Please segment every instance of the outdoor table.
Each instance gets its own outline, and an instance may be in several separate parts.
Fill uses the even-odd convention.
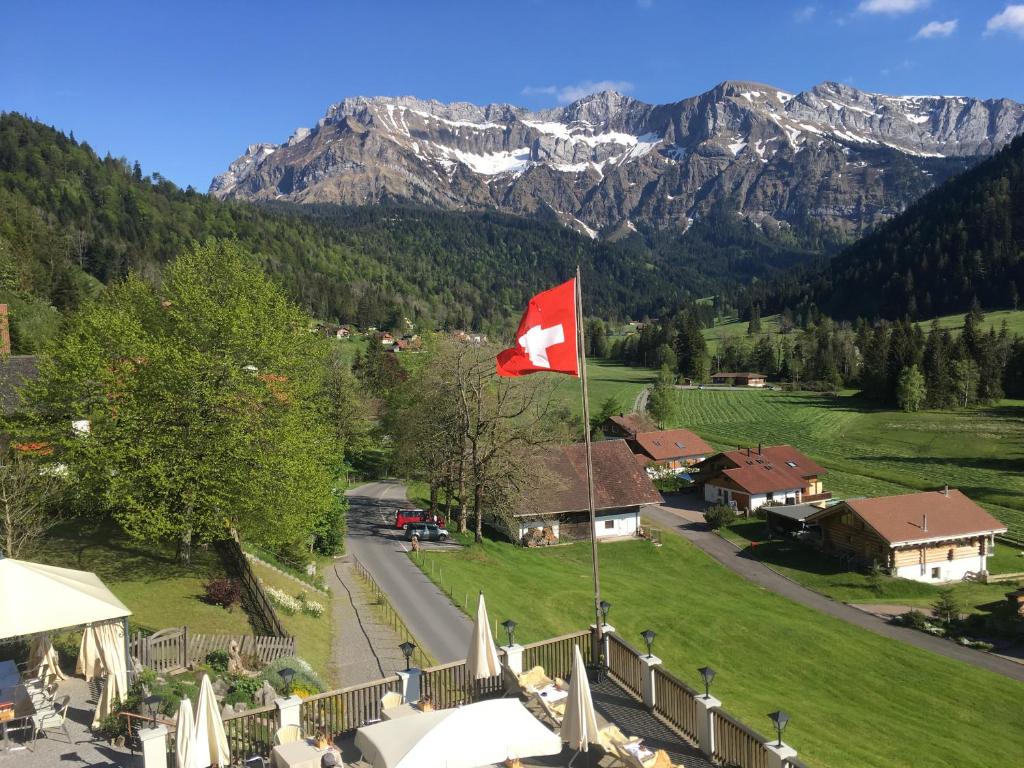
[[[393,720],[414,715],[421,714],[422,710],[410,703],[406,703],[395,707],[386,708],[381,710],[381,719],[385,721]]]
[[[35,712],[31,699],[21,680],[21,676],[13,661],[2,661],[0,665],[0,701],[14,703],[14,718],[0,723],[0,752],[7,752],[26,749],[21,745],[13,745],[9,738],[9,731],[14,723],[30,718]],[[25,726],[21,724],[15,728],[21,729]]]
[[[321,749],[316,747],[312,739],[303,739],[292,743],[275,746],[271,754],[271,768],[320,768],[321,759],[330,747]],[[342,765],[339,755],[338,767]]]
[[[538,695],[550,703],[556,703],[568,698],[569,692],[558,688],[554,685],[548,685],[538,690]]]

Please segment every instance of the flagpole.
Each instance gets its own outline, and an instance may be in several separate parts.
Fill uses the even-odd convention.
[[[603,620],[600,605],[601,600],[597,540],[597,533],[590,425],[589,403],[582,304],[581,271],[578,264],[576,274],[576,318],[584,430],[587,477],[588,503],[591,533],[596,641],[592,650],[592,659],[595,664],[599,663],[603,636]]]

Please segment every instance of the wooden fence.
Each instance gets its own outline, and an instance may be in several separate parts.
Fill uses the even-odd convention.
[[[615,634],[607,635],[609,649],[608,672],[629,690],[638,696],[642,696],[642,665],[639,652]]]
[[[354,555],[350,555],[354,570],[370,591],[384,621],[404,640],[413,643],[415,647],[411,661],[421,668],[429,667],[435,661],[429,657],[406,626],[399,612],[393,607],[384,591],[375,581],[369,571]]]
[[[272,603],[252,570],[250,563],[239,543],[232,538],[216,542],[216,547],[229,573],[241,583],[245,605],[251,622],[257,634],[281,637],[289,637]]]
[[[455,707],[476,700],[492,697],[496,694],[501,694],[504,689],[501,675],[481,680],[473,680],[464,660],[423,669],[421,680],[421,694],[429,695],[434,706],[441,709]]]
[[[548,677],[568,678],[572,670],[574,647],[578,644],[585,662],[589,663],[591,658],[592,636],[588,629],[529,644],[523,645],[523,669],[527,670],[537,666],[543,667]]]
[[[655,711],[689,738],[693,740],[697,740],[697,721],[696,692],[677,678],[659,667],[654,667]]]
[[[740,766],[744,768],[767,768],[767,760],[766,739],[761,735],[721,709],[714,709],[712,716],[712,721],[714,736],[714,757],[724,764]]]
[[[277,659],[295,655],[295,637],[258,637],[250,635],[206,634],[191,633],[188,626],[164,629],[147,636],[138,631],[129,637],[129,653],[144,666],[162,674],[172,674],[186,669],[191,665],[204,662],[208,654],[217,650],[228,651],[232,640],[238,644],[242,659],[254,658],[263,666]]]
[[[300,714],[302,728],[304,733],[314,733],[317,728],[323,728],[330,734],[344,734],[352,731],[368,722],[380,720],[380,702],[384,695],[391,692],[401,692],[401,679],[395,675],[390,677],[368,683],[310,696],[301,703]]]
[[[276,705],[272,704],[225,717],[223,721],[231,755],[240,764],[248,758],[257,755],[269,758],[274,744],[274,736],[279,727],[279,715]]]

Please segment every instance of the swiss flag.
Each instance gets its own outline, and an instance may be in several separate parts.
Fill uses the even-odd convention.
[[[538,294],[530,300],[516,333],[516,346],[501,352],[497,357],[497,372],[499,376],[513,377],[537,372],[550,371],[579,376],[577,341],[576,280],[572,279],[556,287]]]

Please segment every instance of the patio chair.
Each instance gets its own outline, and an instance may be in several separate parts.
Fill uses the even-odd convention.
[[[555,683],[545,673],[543,667],[535,666],[523,674],[517,675],[505,668],[503,672],[509,691],[517,693],[528,698],[535,695],[539,690]]]
[[[245,768],[267,768],[268,764],[267,760],[262,755],[256,755],[245,759],[244,764]]]
[[[633,738],[621,743],[617,743],[613,744],[615,754],[620,762],[629,768],[654,768],[655,761],[657,756],[654,752],[650,752],[650,756],[642,760],[635,752],[631,751],[628,747],[635,744],[639,745],[641,740],[637,738]]]
[[[401,693],[395,692],[390,692],[381,697],[380,704],[382,710],[394,708],[403,705],[403,697]]]
[[[552,722],[556,728],[560,727],[563,719],[564,709],[564,705],[549,703],[547,699],[538,694],[534,694],[533,699],[538,702],[545,717]]]
[[[32,715],[33,729],[33,748],[37,737],[41,732],[45,737],[51,732],[59,730],[63,732],[69,745],[74,743],[69,732],[66,719],[71,697],[65,694],[56,702],[51,703],[49,708]]]
[[[275,733],[274,739],[275,745],[281,745],[293,743],[299,741],[302,737],[301,728],[296,725],[286,725],[279,728]]]

